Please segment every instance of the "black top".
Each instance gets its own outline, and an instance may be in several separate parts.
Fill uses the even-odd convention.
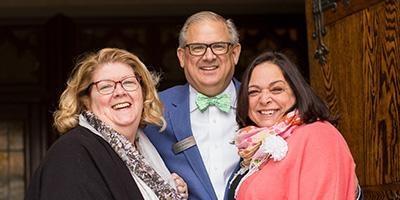
[[[241,180],[248,172],[248,169],[246,172],[242,174],[238,174],[232,181],[231,179],[231,184],[228,186],[229,188],[228,192],[227,197],[226,199],[228,200],[232,200],[236,199],[234,197],[235,191],[238,186],[238,185]]]
[[[45,158],[33,176],[28,189],[25,200],[71,200],[75,199],[96,200],[139,200],[143,198],[137,186],[128,169],[124,163],[107,142],[84,127],[79,126],[62,135],[48,151]]]

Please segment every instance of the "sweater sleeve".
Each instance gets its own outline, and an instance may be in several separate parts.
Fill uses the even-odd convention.
[[[85,146],[73,139],[63,139],[51,147],[44,161],[37,170],[32,179],[26,197],[27,200],[51,200],[55,199],[60,200],[83,199],[91,200],[114,199],[111,194],[106,184],[91,158]]]
[[[355,165],[349,149],[344,139],[338,131],[337,129],[327,122],[315,122],[317,123],[313,126],[306,127],[300,130],[301,132],[295,134],[305,134],[306,136],[303,147],[303,154],[301,162],[299,181],[299,199],[316,199],[330,199],[335,200],[354,199],[356,189],[355,170]]]

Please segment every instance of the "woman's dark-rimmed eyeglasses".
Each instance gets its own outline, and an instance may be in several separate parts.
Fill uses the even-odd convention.
[[[95,85],[99,93],[105,95],[113,93],[115,89],[117,84],[120,83],[122,87],[125,91],[131,92],[137,90],[140,84],[140,80],[139,76],[131,75],[133,76],[129,76],[119,81],[107,80],[101,80],[91,83],[89,87],[93,85]]]
[[[214,43],[209,44],[201,43],[194,43],[186,44],[185,47],[187,47],[189,49],[189,53],[194,56],[203,56],[206,52],[208,47],[209,48],[210,48],[212,52],[216,55],[222,55],[227,53],[229,49],[229,47],[233,44],[229,42],[216,42]]]

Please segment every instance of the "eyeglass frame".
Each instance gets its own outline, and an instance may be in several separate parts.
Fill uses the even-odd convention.
[[[189,54],[193,56],[202,56],[206,53],[208,48],[210,48],[211,52],[215,55],[223,55],[227,54],[230,50],[232,48],[229,48],[235,44],[231,42],[215,42],[213,43],[208,44],[204,43],[190,43],[183,46],[183,48],[188,48],[189,50]],[[190,46],[192,45],[205,45],[206,47],[203,53],[198,55],[192,53]],[[226,52],[217,54],[217,52],[216,54],[211,46],[216,44],[227,44]]]
[[[141,79],[139,75],[135,73],[134,75],[131,75],[124,78],[118,81],[116,81],[109,79],[105,79],[93,82],[90,85],[89,83],[88,89],[90,89],[94,84],[96,87],[96,89],[99,94],[106,95],[112,94],[115,90],[117,86],[118,82],[124,90],[128,92],[132,92],[137,90],[141,84]],[[109,81],[114,83],[114,86],[112,91],[108,93],[104,93],[100,92],[100,90],[98,86],[98,82],[99,83],[103,81]],[[135,89],[131,90],[126,89],[123,84],[123,81],[130,78],[135,78],[136,82],[137,80],[137,85]]]

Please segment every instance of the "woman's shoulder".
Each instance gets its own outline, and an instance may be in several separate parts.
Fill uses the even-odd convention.
[[[312,123],[303,125],[299,127],[293,133],[291,140],[294,148],[299,148],[295,151],[299,152],[303,152],[308,155],[308,158],[312,158],[312,160],[319,160],[325,162],[327,162],[329,159],[334,160],[339,157],[342,158],[346,157],[353,164],[351,153],[347,144],[344,138],[341,134],[333,125],[328,122],[324,121],[317,121]]]
[[[57,145],[67,145],[65,144],[77,146],[78,145],[82,145],[87,142],[94,140],[96,137],[96,135],[94,134],[89,130],[83,127],[78,125],[60,136],[54,143],[53,146]]]
[[[45,195],[49,197],[48,199],[57,199],[56,196],[61,195],[60,199],[88,199],[89,196],[94,199],[111,199],[112,197],[105,180],[114,180],[117,176],[119,181],[111,181],[108,183],[117,184],[129,184],[129,187],[134,188],[134,182],[129,175],[129,171],[105,140],[83,127],[77,126],[58,138],[52,146],[47,152],[45,157],[35,172],[30,188],[31,195]],[[125,188],[118,185],[109,188]],[[51,190],[46,190],[41,188],[51,188]]]
[[[332,132],[332,129],[336,130],[336,129],[330,122],[326,121],[316,121],[308,124],[304,124],[298,127],[300,128],[297,129],[305,131],[304,130],[308,131],[313,130],[321,130],[319,129],[327,130],[331,130]]]
[[[340,135],[340,133],[330,122],[326,121],[315,121],[315,122],[307,124],[304,124],[295,129],[296,133],[303,133],[310,137],[312,137],[316,136],[317,133],[319,137],[320,136],[334,136],[338,134]]]
[[[87,129],[81,126],[77,126],[60,136],[52,145],[49,149],[46,156],[49,157],[55,157],[64,158],[68,155],[81,157],[86,155],[88,151],[86,150],[98,143],[100,137],[94,134]]]
[[[326,144],[332,145],[334,141],[344,141],[344,139],[340,132],[330,123],[326,121],[318,121],[308,124],[304,124],[295,129],[294,133],[298,139],[302,139],[308,143],[313,143],[321,145],[328,145]]]

